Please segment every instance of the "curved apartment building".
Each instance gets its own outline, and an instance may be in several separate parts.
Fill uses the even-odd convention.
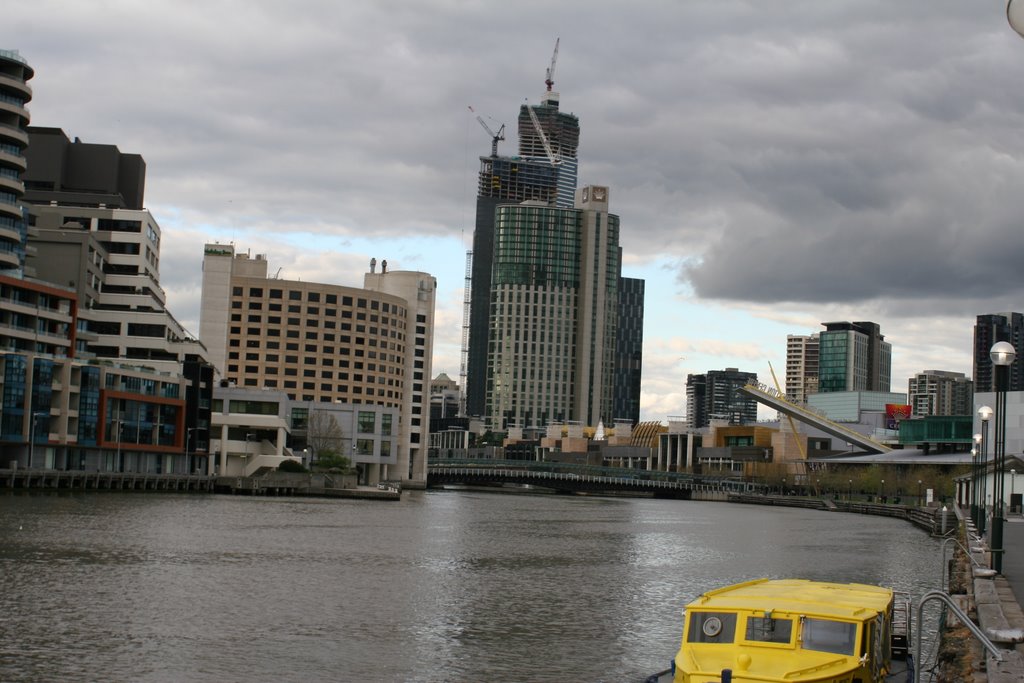
[[[32,92],[27,83],[34,75],[34,71],[16,51],[0,49],[0,271],[22,271],[24,264],[26,227],[21,204],[24,188],[22,176],[26,169],[24,151],[28,145],[29,139],[26,130],[30,119],[26,104],[31,100]]]
[[[333,404],[372,405],[394,410],[397,417],[397,451],[393,465],[402,479],[426,482],[426,448],[429,442],[429,378],[432,347],[435,279],[424,272],[387,271],[385,261],[377,274],[373,263],[362,288],[268,277],[267,257],[235,252],[233,245],[206,244],[204,250],[200,336],[224,382],[239,387],[283,391],[292,401]]]

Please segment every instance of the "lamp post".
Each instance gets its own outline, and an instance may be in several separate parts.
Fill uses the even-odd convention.
[[[970,518],[976,527],[977,519],[977,507],[976,503],[977,487],[977,463],[978,453],[977,448],[972,448],[970,452],[971,456],[971,476],[969,493],[970,511]]]
[[[117,454],[114,466],[119,472],[124,472],[124,467],[121,457],[121,439],[123,424],[121,415],[119,414],[115,420],[116,430]]]
[[[1024,36],[1024,2],[1012,0],[1008,0],[1006,11],[1008,21],[1012,29],[1022,36]]]
[[[1011,494],[1009,503],[1010,505],[1010,512],[1012,513],[1014,509],[1013,506],[1013,501],[1015,494],[1015,478],[1016,472],[1015,468],[1010,470],[1011,476]]]
[[[979,509],[976,527],[980,535],[985,533],[987,522],[987,507],[986,503],[988,487],[987,457],[988,439],[988,424],[993,412],[992,408],[988,406],[982,406],[978,411],[982,424],[982,435],[979,459]]]
[[[977,530],[979,527],[979,508],[978,501],[979,497],[980,461],[980,453],[982,438],[981,432],[973,434],[974,446],[971,451],[972,457],[972,484],[970,497],[971,499],[971,518]]]
[[[852,502],[852,479],[848,479],[848,502]]]
[[[251,439],[257,435],[254,433],[246,433],[245,437],[246,441],[245,453],[243,467],[243,475],[246,474],[245,470],[246,470],[249,457],[249,444]]]
[[[190,450],[191,434],[194,432],[201,431],[201,428],[196,427],[187,428],[185,455],[185,464],[186,474],[192,474],[195,468],[193,462],[194,458],[190,458]]]
[[[29,441],[28,462],[28,469],[32,469],[34,457],[34,448],[36,425],[39,418],[49,416],[49,412],[31,412]]]
[[[919,479],[917,483],[918,485],[918,507],[923,507],[922,490],[922,480]]]
[[[884,503],[885,493],[885,480],[881,478],[880,483],[880,496]]]
[[[1006,401],[1009,367],[1015,360],[1016,352],[1012,344],[1004,341],[994,343],[990,351],[990,356],[994,366],[996,383],[995,439],[993,455],[994,475],[992,532],[991,539],[992,568],[1001,573],[1002,566],[1003,542],[1003,519],[1005,511],[1004,498],[1006,420]]]

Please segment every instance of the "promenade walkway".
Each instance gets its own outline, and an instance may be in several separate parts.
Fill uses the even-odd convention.
[[[973,595],[978,625],[1000,649],[1002,661],[997,660],[990,654],[984,651],[985,663],[977,662],[975,682],[986,681],[990,683],[1024,683],[1024,643],[1016,642],[1024,632],[1024,610],[1020,601],[1024,596],[1024,518],[1015,515],[1008,518],[1004,526],[1004,555],[1001,574],[993,576],[985,568],[991,564],[991,554],[983,538],[980,544],[971,543],[974,570]],[[969,535],[975,535],[973,523],[967,519]]]

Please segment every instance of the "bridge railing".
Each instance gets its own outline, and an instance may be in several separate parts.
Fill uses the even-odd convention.
[[[523,470],[594,477],[603,477],[634,480],[638,482],[665,482],[695,486],[707,486],[712,488],[742,491],[747,489],[748,485],[739,477],[646,470],[631,468],[621,468],[548,461],[495,459],[429,459],[428,470],[434,469],[441,470],[448,468],[477,468],[482,471],[491,470]]]

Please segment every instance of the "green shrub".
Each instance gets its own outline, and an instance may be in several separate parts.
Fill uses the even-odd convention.
[[[278,468],[278,471],[285,472],[291,472],[304,473],[309,471],[298,461],[291,459],[282,461]]]

